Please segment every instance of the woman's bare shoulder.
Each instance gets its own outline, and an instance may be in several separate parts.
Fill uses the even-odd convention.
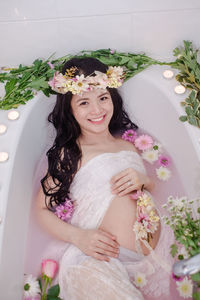
[[[117,139],[118,146],[119,146],[121,150],[128,150],[137,152],[137,150],[133,144],[133,143],[130,142],[122,139],[123,138],[119,137]]]

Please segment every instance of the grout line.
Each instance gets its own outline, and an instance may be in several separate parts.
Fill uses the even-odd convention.
[[[0,21],[0,24],[17,23],[45,22],[47,22],[52,21],[50,22],[69,20],[81,18],[91,18],[102,17],[121,16],[145,14],[150,13],[148,14],[156,13],[160,13],[179,12],[200,11],[200,7],[198,8],[193,8],[173,9],[161,10],[163,9],[155,10],[146,10],[136,11],[132,11],[125,13],[112,13],[114,14],[109,13],[105,14],[85,15],[78,15],[66,17],[60,17],[32,19],[26,19],[26,17],[25,16],[23,20],[20,19],[18,20],[14,20]]]

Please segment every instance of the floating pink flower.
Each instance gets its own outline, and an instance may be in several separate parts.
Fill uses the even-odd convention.
[[[42,275],[52,279],[54,278],[57,272],[58,268],[58,264],[55,260],[47,259],[48,260],[43,260],[42,263]]]
[[[135,145],[138,149],[144,151],[142,150],[146,150],[152,148],[153,142],[153,138],[152,140],[151,136],[147,135],[141,135],[135,139],[134,143]]]
[[[56,215],[61,219],[64,221],[68,221],[72,216],[74,210],[74,206],[71,200],[67,199],[66,199],[65,203],[61,204],[56,207],[55,215]]]
[[[181,281],[185,278],[184,277],[180,277],[176,276],[172,271],[172,278],[176,281]]]
[[[123,139],[127,141],[131,141],[130,142],[134,143],[134,142],[137,137],[137,133],[132,129],[128,129],[130,130],[126,130],[122,136],[122,140]]]
[[[161,155],[159,158],[159,164],[164,167],[168,166],[170,163],[170,161],[168,157],[164,155]]]

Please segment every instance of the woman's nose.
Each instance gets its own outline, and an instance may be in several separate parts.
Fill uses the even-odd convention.
[[[90,112],[97,114],[101,112],[102,112],[103,109],[102,108],[100,104],[101,103],[96,102],[92,104],[92,111]]]

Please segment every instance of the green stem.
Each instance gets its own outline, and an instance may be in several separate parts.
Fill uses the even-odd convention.
[[[43,291],[41,296],[41,300],[46,300],[47,295],[46,292],[48,284],[48,279],[49,278],[45,277],[44,291]]]

